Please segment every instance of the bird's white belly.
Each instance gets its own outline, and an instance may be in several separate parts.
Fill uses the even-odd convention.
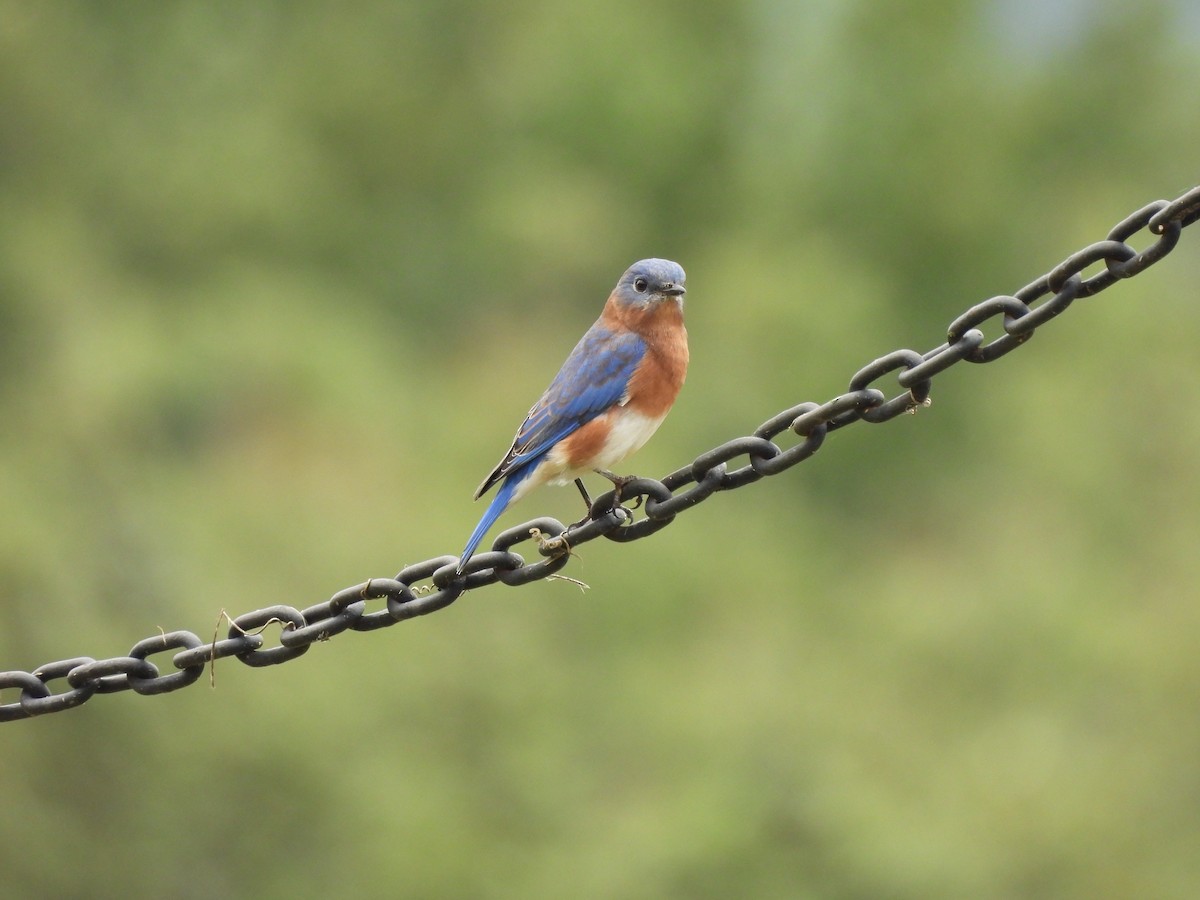
[[[650,417],[625,407],[615,411],[608,437],[599,453],[589,463],[588,469],[610,469],[629,457],[644,445],[653,435],[665,419],[665,416]]]
[[[647,416],[627,407],[618,407],[609,413],[609,432],[598,452],[580,466],[572,467],[568,463],[565,450],[560,446],[550,451],[531,481],[539,483],[562,484],[570,483],[573,479],[596,469],[610,470],[642,447],[656,431],[665,419],[665,415],[655,417]]]

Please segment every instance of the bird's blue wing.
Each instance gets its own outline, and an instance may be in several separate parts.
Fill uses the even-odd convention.
[[[627,390],[629,381],[646,351],[645,341],[631,332],[614,332],[597,323],[580,340],[547,390],[530,411],[506,456],[480,488],[477,496],[497,481],[517,469],[541,458],[556,444],[622,400]]]

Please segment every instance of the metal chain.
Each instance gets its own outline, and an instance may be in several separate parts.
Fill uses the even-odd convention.
[[[0,723],[77,707],[96,694],[132,690],[139,694],[163,694],[194,683],[214,661],[232,656],[253,667],[279,664],[303,655],[313,642],[326,640],[345,630],[369,631],[440,610],[467,592],[500,582],[513,587],[551,576],[568,564],[567,550],[602,536],[619,543],[641,539],[669,525],[677,515],[716,494],[780,473],[814,455],[830,432],[858,421],[883,423],[929,402],[932,378],[959,362],[988,363],[1028,342],[1037,329],[1066,310],[1076,300],[1091,296],[1154,265],[1175,247],[1183,228],[1200,219],[1200,186],[1174,200],[1153,202],[1119,222],[1102,241],[1087,246],[1012,295],[996,296],[972,306],[950,324],[945,342],[924,354],[906,349],[895,350],[863,367],[850,379],[848,392],[823,403],[803,402],[772,417],[749,435],[727,441],[659,480],[641,477],[623,486],[621,497],[630,507],[616,505],[611,491],[594,500],[589,520],[570,529],[554,518],[537,518],[499,534],[491,551],[476,554],[458,576],[456,556],[440,556],[406,567],[393,578],[375,579],[341,590],[328,600],[301,610],[285,605],[270,606],[233,617],[225,639],[206,641],[188,630],[160,633],[137,642],[126,656],[97,660],[85,656],[49,663],[30,671],[0,671],[0,691],[18,689],[19,699],[0,705]],[[1145,228],[1158,239],[1144,250],[1136,251],[1127,240]],[[529,563],[511,548],[532,540],[543,559]],[[901,392],[889,398],[875,383],[894,373]],[[280,624],[279,645],[264,649],[263,630]],[[980,327],[994,320],[1004,333],[988,341]],[[786,448],[774,440],[787,431],[800,439]],[[1084,271],[1100,262],[1104,268],[1085,279]],[[632,510],[643,504],[644,517],[635,522]],[[161,669],[150,658],[169,653]],[[66,687],[54,692],[50,683],[65,679]]]

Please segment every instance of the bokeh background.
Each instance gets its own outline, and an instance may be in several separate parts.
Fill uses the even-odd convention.
[[[930,350],[967,305],[1020,287],[1139,207],[1200,182],[1200,16],[1187,0],[1123,4],[1025,0],[633,2],[1,3],[0,21],[0,670],[69,657],[119,655],[160,627],[212,634],[220,611],[315,603],[344,587],[459,548],[482,509],[469,498],[626,265],[648,255],[676,258],[688,269],[692,372],[675,411],[633,469],[659,476],[792,404],[836,396],[859,366],[899,346]],[[312,896],[681,898],[1192,897],[1200,880],[1200,478],[1195,463],[1200,434],[1200,244],[1189,230],[1167,261],[1059,318],[1018,352],[988,367],[959,366],[935,382],[932,408],[882,427],[839,431],[804,467],[706,503],[646,542],[587,544],[567,571],[591,589],[555,582],[469,595],[439,614],[370,634],[345,634],[285,666],[257,671],[227,660],[208,682],[163,697],[99,696],[77,710],[4,726],[0,742],[0,870],[6,896]],[[503,519],[578,515],[574,491],[545,489]]]

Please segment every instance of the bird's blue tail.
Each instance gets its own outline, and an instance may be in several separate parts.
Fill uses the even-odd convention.
[[[461,573],[466,564],[487,532],[508,506],[516,489],[528,474],[527,470],[520,473],[511,473],[500,486],[496,495],[492,500],[470,537],[461,555],[457,571]]]

